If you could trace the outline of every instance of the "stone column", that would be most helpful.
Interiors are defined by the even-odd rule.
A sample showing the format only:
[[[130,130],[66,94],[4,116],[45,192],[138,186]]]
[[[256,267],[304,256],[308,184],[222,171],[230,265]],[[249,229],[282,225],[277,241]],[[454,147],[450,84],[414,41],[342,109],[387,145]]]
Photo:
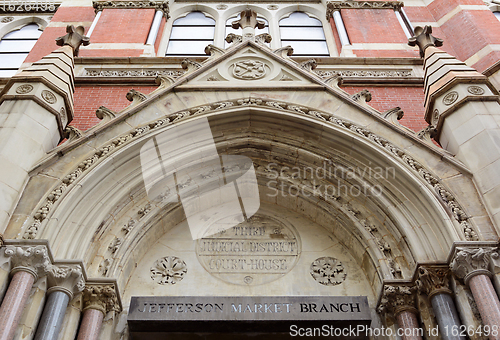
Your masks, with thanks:
[[[408,285],[407,283],[400,283],[396,284],[385,284],[383,294],[378,309],[378,313],[389,313],[395,318],[401,331],[401,338],[404,340],[422,340],[422,330],[419,326],[417,317],[418,311],[415,307],[416,287]]]
[[[488,270],[490,263],[492,254],[499,255],[494,248],[487,247],[479,248],[463,248],[457,247],[452,261],[450,267],[455,275],[459,278],[464,280],[465,284],[469,286],[482,319],[484,326],[489,326],[490,329],[496,329],[498,332],[491,332],[488,339],[495,340],[500,339],[500,302],[492,283],[491,279],[492,273]]]
[[[15,333],[34,282],[41,276],[45,275],[46,269],[51,265],[47,247],[42,245],[34,246],[19,246],[7,245],[4,250],[5,256],[11,258],[11,272],[12,278],[0,308],[0,340],[11,340]]]
[[[77,340],[97,340],[99,336],[103,319],[106,314],[111,311],[118,311],[120,307],[116,291],[116,288],[114,284],[87,284],[83,291],[83,316],[78,335]]]
[[[85,282],[82,271],[81,265],[52,265],[48,270],[48,284],[49,288],[47,292],[48,296],[35,336],[35,340],[49,340],[56,339],[60,331],[65,314],[69,301],[73,299],[74,294],[81,292],[85,286]]]
[[[417,286],[420,292],[426,294],[431,302],[440,330],[441,335],[443,340],[465,340],[465,337],[459,335],[460,331],[456,333],[451,330],[460,330],[460,319],[452,297],[453,293],[449,288],[450,271],[448,267],[438,266],[428,266],[424,267],[419,267],[418,274]]]

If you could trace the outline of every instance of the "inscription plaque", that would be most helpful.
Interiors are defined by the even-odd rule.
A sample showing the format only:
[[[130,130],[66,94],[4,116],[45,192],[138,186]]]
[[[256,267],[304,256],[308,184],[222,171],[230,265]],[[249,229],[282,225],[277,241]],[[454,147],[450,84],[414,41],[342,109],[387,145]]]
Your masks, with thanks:
[[[291,324],[301,327],[316,325],[369,325],[371,320],[367,298],[363,296],[344,296],[334,297],[330,296],[256,297],[151,297],[132,297],[128,318],[129,327],[132,332],[154,332],[160,330],[171,332],[192,332],[195,328],[197,332],[250,332],[254,331],[283,332],[289,332]]]
[[[249,220],[231,228],[206,238],[198,239],[196,246],[196,254],[203,267],[212,275],[227,282],[242,285],[256,285],[266,283],[278,279],[290,271],[296,265],[301,249],[300,240],[298,234],[292,226],[288,226],[273,218],[261,215],[254,215]]]

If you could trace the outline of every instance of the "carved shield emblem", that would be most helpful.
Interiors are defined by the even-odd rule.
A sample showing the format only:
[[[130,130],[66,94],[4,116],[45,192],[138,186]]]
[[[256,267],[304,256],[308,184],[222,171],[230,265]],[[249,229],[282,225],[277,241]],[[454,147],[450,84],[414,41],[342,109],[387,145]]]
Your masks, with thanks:
[[[254,60],[244,60],[234,64],[233,74],[236,78],[246,80],[250,80],[259,79],[265,76],[266,72],[265,66],[262,62]]]

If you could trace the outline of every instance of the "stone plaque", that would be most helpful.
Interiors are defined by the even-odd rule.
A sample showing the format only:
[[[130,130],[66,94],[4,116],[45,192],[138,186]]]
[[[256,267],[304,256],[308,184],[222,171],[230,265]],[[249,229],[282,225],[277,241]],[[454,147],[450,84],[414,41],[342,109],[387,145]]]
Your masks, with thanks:
[[[292,324],[301,327],[315,325],[329,325],[333,326],[350,325],[369,325],[371,318],[367,298],[362,296],[349,297],[343,296],[336,297],[332,296],[254,297],[165,297],[149,296],[151,297],[132,297],[128,318],[129,327],[132,332],[153,332],[161,330],[171,332],[237,332],[289,332]]]
[[[203,267],[212,275],[227,282],[242,285],[258,285],[278,279],[290,271],[297,263],[301,250],[299,235],[294,228],[268,216],[255,215],[246,222],[241,223],[233,228],[225,230],[208,238],[198,239],[196,246],[196,254]]]

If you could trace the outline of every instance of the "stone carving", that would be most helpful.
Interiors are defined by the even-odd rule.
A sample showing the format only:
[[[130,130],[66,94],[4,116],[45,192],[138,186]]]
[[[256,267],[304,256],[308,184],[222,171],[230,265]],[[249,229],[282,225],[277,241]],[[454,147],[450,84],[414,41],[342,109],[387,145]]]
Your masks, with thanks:
[[[32,246],[21,246],[7,245],[5,248],[4,253],[6,257],[11,258],[11,272],[12,274],[18,271],[25,271],[33,275],[36,281],[39,277],[45,276],[49,267],[51,266],[51,261],[49,257],[47,247],[42,245]]]
[[[283,74],[279,81],[293,81],[293,79],[287,75],[285,74]]]
[[[166,75],[159,75],[155,77],[155,82],[158,86],[159,84],[159,88],[166,88],[174,83],[175,83],[176,79],[174,77]]]
[[[243,38],[241,35],[239,35],[232,33],[230,33],[226,36],[225,41],[228,43],[238,43],[242,42]]]
[[[256,214],[247,220],[230,229],[223,230],[215,234],[199,239],[196,244],[196,252],[199,262],[211,275],[226,282],[239,285],[257,285],[267,283],[280,278],[291,270],[297,262],[301,247],[298,233],[292,227],[276,219],[266,215]]]
[[[167,76],[171,77],[175,79],[183,75],[186,72],[182,70],[165,70],[145,69],[129,70],[101,69],[94,70],[92,69],[85,69],[82,75],[92,77],[146,77]]]
[[[450,273],[451,273],[449,268],[444,266],[427,266],[425,267],[421,266],[418,270],[418,279],[416,280],[416,284],[419,292],[428,295],[429,299],[434,295],[444,293],[452,295],[452,292],[449,287]]]
[[[270,43],[272,41],[272,37],[271,35],[267,33],[265,33],[255,36],[255,40],[256,42],[261,44]]]
[[[274,53],[281,56],[281,57],[285,58],[293,55],[294,50],[293,49],[290,45],[287,45],[287,46],[279,48],[273,51],[273,53]]]
[[[79,48],[82,43],[85,47],[90,44],[89,38],[83,35],[85,30],[83,26],[79,26],[75,28],[73,25],[67,25],[66,30],[67,34],[64,36],[56,38],[56,44],[59,46],[68,46],[72,47],[74,56],[78,56]]]
[[[145,101],[148,98],[144,94],[140,92],[135,90],[136,89],[131,89],[126,95],[127,100],[133,102],[133,103],[137,103]],[[97,115],[97,112],[96,113]]]
[[[257,13],[253,10],[248,8],[240,12],[240,19],[232,22],[232,27],[233,29],[237,29],[241,28],[243,29],[248,27],[262,29],[265,27],[265,22],[257,19]]]
[[[104,259],[100,264],[98,269],[98,273],[102,276],[106,276],[108,272],[111,265],[111,261],[108,259]]]
[[[439,120],[440,114],[438,109],[434,109],[432,115],[432,125],[436,126]]]
[[[485,93],[484,89],[478,86],[469,86],[467,89],[468,92],[474,95],[481,95]]]
[[[428,125],[428,126],[417,133],[418,138],[419,138],[433,145],[432,139],[437,135],[437,130],[434,125]]]
[[[211,58],[216,58],[226,53],[225,49],[220,48],[214,45],[210,44],[211,45],[206,46],[204,52],[206,53],[204,54],[210,55]]]
[[[195,61],[189,60],[191,59],[185,58],[181,63],[181,67],[188,73],[198,69],[203,65]]]
[[[161,285],[173,285],[181,281],[187,272],[187,266],[185,262],[179,258],[174,256],[168,256],[157,260],[151,268],[151,279],[157,283]]]
[[[16,89],[16,93],[21,94],[26,94],[32,91],[33,90],[33,86],[29,84],[25,84],[18,86]]]
[[[60,5],[60,2],[56,4],[54,0],[42,0],[32,1],[14,0],[9,1],[4,1],[0,8],[0,13],[7,13],[11,12],[22,13],[45,12],[53,13],[57,10]],[[11,16],[7,18],[12,18]],[[9,20],[5,22],[10,22]]]
[[[313,278],[319,283],[323,285],[329,286],[333,286],[338,285],[344,282],[347,274],[341,262],[335,258],[331,257],[321,257],[312,262],[310,269],[310,273]]]
[[[201,107],[196,107],[186,111],[176,112],[115,138],[110,142],[102,146],[93,154],[77,165],[75,169],[63,178],[41,204],[32,216],[33,222],[27,228],[23,235],[23,239],[34,239],[42,224],[48,216],[54,203],[58,201],[64,192],[101,159],[130,142],[152,130],[175,123],[180,120],[193,116],[195,112],[199,112]],[[429,185],[433,188],[450,212],[452,216],[462,227],[466,240],[471,241],[477,241],[478,237],[469,221],[470,217],[465,212],[452,193],[445,188],[438,177],[430,172],[420,163],[408,155],[404,151],[385,139],[376,135],[370,131],[347,121],[337,118],[329,113],[323,112],[322,116],[328,123],[354,132],[372,143],[377,145],[401,160]],[[245,98],[232,101],[235,106],[268,106],[269,99]],[[307,115],[316,119],[320,119],[313,109],[303,108],[302,111]],[[202,113],[208,113],[218,107],[220,103],[213,103],[202,107],[211,107]],[[275,108],[291,112],[296,112],[289,109],[290,105],[285,106],[279,106]]]
[[[300,68],[301,68],[312,73],[315,68],[316,70],[317,64],[316,60],[312,59],[307,61],[306,61],[299,64]]]
[[[280,7],[277,5],[268,5],[267,8],[269,10],[276,10]]]
[[[455,255],[450,265],[450,268],[457,277],[464,280],[465,284],[467,284],[470,278],[476,275],[482,275],[480,274],[491,276],[491,273],[488,269],[492,257],[497,257],[499,256],[495,248],[490,247],[480,248],[467,248],[457,247]]]
[[[423,28],[419,26],[414,28],[414,34],[416,35],[408,39],[408,45],[413,46],[418,46],[420,51],[420,55],[422,58],[424,57],[425,49],[431,46],[437,47],[441,47],[443,44],[443,40],[435,37],[431,35],[432,31],[432,26],[428,25]]]
[[[126,236],[134,227],[137,222],[136,220],[132,219],[130,219],[126,225],[122,227],[122,232],[123,230]]]
[[[377,313],[384,314],[389,313],[395,316],[401,312],[406,310],[411,311],[416,313],[417,309],[415,308],[416,296],[416,286],[409,286],[401,284],[402,285],[385,285],[379,305],[377,309]]]
[[[336,76],[341,77],[386,77],[411,77],[413,72],[404,70],[405,71],[395,70],[315,70],[314,72],[318,75],[324,79],[329,78]]]
[[[14,19],[14,17],[5,17],[1,19],[0,22],[3,23],[8,23],[13,21]]]
[[[459,96],[457,92],[455,91],[451,91],[443,97],[442,102],[446,105],[448,106],[452,104],[457,100]]]
[[[114,311],[119,312],[121,309],[120,305],[118,301],[117,294],[114,284],[87,284],[83,290],[83,311],[90,309],[95,309],[101,311],[105,316],[109,311]]]
[[[151,211],[152,207],[153,206],[149,203],[148,202],[145,206],[138,211],[139,219],[141,219],[145,216]]]
[[[116,117],[116,113],[113,111],[103,106],[100,106],[96,111],[96,117],[103,121],[103,123],[111,120]],[[128,92],[127,95],[128,97]]]
[[[355,101],[362,103],[366,103],[371,101],[372,97],[370,92],[367,90],[363,90],[351,96],[351,98]]]
[[[380,114],[386,119],[392,121],[399,120],[403,118],[404,117],[404,113],[403,111],[400,107],[397,107],[390,109]],[[370,94],[370,98],[371,100],[371,96]]]
[[[217,76],[212,75],[208,77],[207,80],[208,81],[219,81],[221,80],[216,77]]]
[[[118,250],[122,243],[122,240],[119,238],[115,238],[108,246],[108,251],[109,249],[112,254],[115,254],[117,250]]]
[[[224,10],[228,8],[228,6],[224,4],[220,4],[216,6],[217,10]]]
[[[141,9],[154,8],[155,10],[162,11],[167,19],[169,18],[169,9],[168,2],[162,1],[113,1],[105,0],[103,1],[93,1],[93,6],[96,13],[104,9],[108,8],[131,9]]]
[[[57,100],[56,96],[51,92],[47,90],[43,90],[41,93],[42,98],[48,103],[51,104],[55,104]]]
[[[327,13],[326,18],[328,20],[333,17],[333,12],[343,9],[390,9],[398,11],[404,6],[404,3],[399,1],[363,1],[337,1],[327,2]]]
[[[76,293],[82,292],[85,287],[85,280],[83,274],[82,267],[79,265],[62,265],[51,265],[47,272],[47,277],[49,288],[47,292],[54,291],[62,291],[69,295],[70,301]]]
[[[258,79],[263,78],[266,74],[265,64],[261,61],[253,60],[247,59],[249,60],[245,60],[237,62],[232,65],[233,71],[233,77],[244,80],[254,80]]]
[[[77,128],[70,125],[67,125],[65,129],[65,138],[67,138],[67,143],[71,143],[73,141],[78,139],[83,136],[83,133]]]

